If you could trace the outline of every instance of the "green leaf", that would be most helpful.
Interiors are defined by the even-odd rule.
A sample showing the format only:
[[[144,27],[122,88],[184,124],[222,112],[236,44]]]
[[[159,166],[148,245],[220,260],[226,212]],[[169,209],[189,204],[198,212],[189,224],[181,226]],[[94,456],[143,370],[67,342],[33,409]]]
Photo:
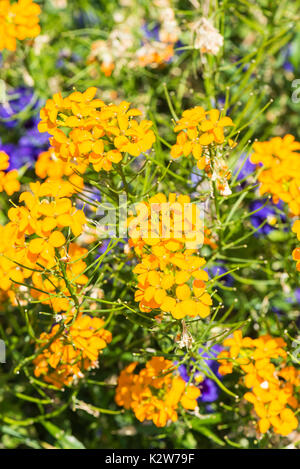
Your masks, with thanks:
[[[220,413],[212,413],[214,414],[200,415],[192,419],[191,422],[193,426],[193,423],[197,426],[214,425],[221,422],[222,420],[222,414]]]
[[[198,424],[192,423],[192,428],[199,433],[200,433],[217,444],[221,446],[225,446],[225,443],[210,429],[206,427],[201,425],[200,422]]]
[[[50,434],[54,437],[56,441],[58,446],[62,449],[85,449],[84,445],[75,437],[72,435],[67,434],[56,426],[50,422],[43,422],[43,425]]]

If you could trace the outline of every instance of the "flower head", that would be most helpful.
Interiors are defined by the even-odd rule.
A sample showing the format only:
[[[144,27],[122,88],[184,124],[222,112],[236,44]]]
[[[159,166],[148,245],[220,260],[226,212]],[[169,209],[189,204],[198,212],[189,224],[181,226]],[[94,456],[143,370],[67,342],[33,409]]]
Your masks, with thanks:
[[[0,0],[0,51],[7,48],[10,52],[16,50],[17,40],[23,40],[29,38],[34,38],[39,35],[40,31],[39,20],[39,15],[41,11],[40,6],[31,0],[21,0],[11,3],[10,0]]]

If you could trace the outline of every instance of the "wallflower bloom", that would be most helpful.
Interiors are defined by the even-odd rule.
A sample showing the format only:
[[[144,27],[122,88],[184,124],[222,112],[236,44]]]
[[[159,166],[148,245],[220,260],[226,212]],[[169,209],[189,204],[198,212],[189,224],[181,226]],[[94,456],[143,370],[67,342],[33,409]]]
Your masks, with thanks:
[[[57,181],[42,183],[30,183],[31,192],[24,192],[19,196],[20,205],[11,207],[8,212],[9,223],[1,229],[0,258],[0,269],[1,289],[11,295],[12,282],[24,283],[25,279],[31,278],[33,284],[31,288],[31,296],[51,306],[54,311],[68,311],[75,305],[70,289],[78,294],[83,285],[87,282],[87,278],[83,273],[87,267],[83,259],[86,255],[87,250],[78,246],[74,243],[68,243],[68,227],[74,236],[79,236],[82,232],[86,219],[83,211],[76,208],[68,197],[69,188]],[[62,266],[58,263],[63,262],[64,270],[64,276],[60,275]]]
[[[44,381],[52,384],[60,389],[66,386],[70,386],[78,379],[83,378],[85,371],[99,366],[97,360],[100,353],[112,341],[112,336],[110,332],[103,328],[104,322],[102,319],[80,314],[74,322],[68,317],[63,319],[62,330],[60,335],[60,324],[55,324],[52,328],[50,333],[42,333],[40,337],[41,343],[39,346],[46,347],[40,355],[38,355],[34,361],[35,368],[34,373],[36,377],[43,377]]]
[[[0,0],[0,50],[7,49],[11,51],[16,50],[17,40],[23,40],[29,38],[34,38],[39,35],[40,31],[39,21],[38,17],[41,11],[40,6],[35,3],[31,0],[21,0],[11,3],[10,0]]]
[[[116,391],[115,399],[117,404],[133,411],[137,419],[142,422],[145,420],[152,420],[157,427],[164,427],[171,421],[175,422],[178,418],[178,408],[180,405],[185,409],[194,410],[197,406],[197,400],[200,395],[200,390],[192,385],[187,385],[183,379],[173,374],[174,368],[172,362],[161,357],[153,357],[139,373],[134,373],[138,363],[132,363],[122,371],[118,379],[118,385]]]
[[[294,366],[287,366],[286,362],[287,354],[285,350],[286,344],[282,338],[274,338],[269,335],[263,335],[254,340],[249,337],[242,337],[242,331],[235,331],[233,338],[226,339],[222,345],[230,347],[229,351],[223,351],[218,357],[220,363],[219,374],[224,375],[232,372],[235,366],[241,369],[244,374],[242,380],[244,386],[249,389],[244,395],[245,399],[253,405],[258,418],[258,428],[261,433],[265,433],[270,429],[283,436],[287,436],[298,427],[298,421],[294,412],[300,406],[296,396],[297,390],[300,384],[300,372]]]
[[[171,314],[176,319],[182,319],[187,316],[194,317],[199,316],[203,318],[207,317],[210,313],[210,307],[213,301],[207,292],[205,283],[208,279],[208,275],[206,271],[200,268],[205,264],[205,260],[197,256],[191,255],[184,253],[169,254],[167,262],[162,261],[162,265],[158,265],[157,259],[151,255],[143,257],[142,262],[135,267],[133,272],[137,274],[138,281],[137,290],[135,296],[135,300],[139,302],[140,310],[148,312],[154,309],[160,309]]]
[[[130,245],[134,247],[137,254],[140,255],[143,248],[158,246],[163,246],[168,251],[175,252],[184,248],[199,248],[203,243],[210,244],[209,235],[211,234],[205,228],[202,220],[201,213],[197,204],[191,202],[190,197],[186,195],[171,193],[167,196],[162,193],[158,193],[147,200],[135,205],[137,216],[131,215],[128,219],[128,229],[130,240]]]
[[[138,109],[129,109],[130,103],[124,101],[117,105],[112,104],[106,105],[100,99],[94,99],[97,89],[93,87],[87,89],[84,93],[76,92],[71,93],[68,97],[64,98],[58,93],[48,100],[45,107],[41,111],[41,121],[38,127],[40,132],[47,132],[52,135],[50,142],[57,157],[66,162],[81,165],[92,164],[95,171],[103,170],[108,171],[112,170],[112,165],[120,163],[125,152],[135,157],[151,148],[156,138],[151,128],[153,122],[144,120],[139,123],[133,118],[142,115]]]
[[[191,153],[197,161],[197,167],[205,172],[208,177],[216,182],[217,187],[222,195],[229,195],[231,192],[228,184],[231,174],[223,156],[223,152],[219,148],[225,143],[228,143],[230,148],[234,145],[230,138],[227,142],[224,135],[224,127],[233,126],[232,119],[226,116],[221,118],[220,113],[216,108],[206,112],[202,106],[196,106],[194,108],[184,111],[181,118],[176,123],[173,131],[178,132],[176,143],[171,149],[171,157],[174,159],[184,156],[188,157]],[[210,151],[214,149],[213,153]]]
[[[251,157],[251,162],[255,164],[260,164],[263,168],[258,177],[260,184],[260,194],[268,193],[272,194],[274,204],[277,204],[281,201],[288,204],[291,214],[295,216],[300,216],[300,142],[297,142],[293,136],[288,134],[284,138],[276,137],[266,142],[256,142],[253,146],[255,152]],[[293,252],[293,259],[297,261],[296,269],[300,271],[299,258],[299,250],[297,247]],[[293,227],[293,232],[298,233],[299,222],[297,220]]]
[[[300,249],[299,247],[294,249],[292,254],[293,258],[293,260],[295,260],[297,262],[296,265],[297,270],[300,271]]]
[[[14,193],[20,190],[20,184],[18,180],[18,171],[16,170],[7,171],[10,165],[9,160],[9,156],[4,152],[0,150],[0,192],[5,191],[10,197]]]
[[[288,204],[290,210],[293,215],[300,215],[300,159],[298,150],[300,150],[300,142],[297,142],[293,136],[288,134],[284,138],[276,137],[266,142],[255,142],[253,145],[254,152],[249,159],[253,164],[260,165],[264,168],[257,177],[260,183],[260,194],[270,193],[273,197],[273,201],[276,205],[280,200]]]

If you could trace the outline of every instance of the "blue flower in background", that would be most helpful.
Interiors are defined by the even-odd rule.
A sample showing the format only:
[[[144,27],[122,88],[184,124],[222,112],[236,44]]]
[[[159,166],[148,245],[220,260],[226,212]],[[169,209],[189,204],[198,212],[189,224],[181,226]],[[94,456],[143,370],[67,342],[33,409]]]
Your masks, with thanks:
[[[290,42],[284,49],[282,54],[283,58],[283,69],[287,72],[294,72],[294,67],[291,61],[290,62],[290,58],[292,55],[292,45]]]
[[[242,153],[237,162],[236,167],[233,174],[237,174],[237,176],[236,180],[239,181],[244,181],[241,183],[242,187],[247,185],[247,179],[256,169],[256,165],[252,163],[251,163],[249,155],[245,161],[246,155],[247,154],[243,153]]]
[[[32,88],[20,87],[13,90],[6,91],[7,101],[0,104],[0,120],[3,119],[2,123],[8,128],[14,128],[18,123],[18,118],[14,119],[14,116],[25,110],[34,100],[34,92]],[[36,102],[34,108],[37,104]]]
[[[10,157],[10,169],[18,169],[26,164],[30,166],[35,162],[40,152],[46,150],[49,146],[49,139],[50,135],[46,133],[39,133],[37,126],[40,119],[38,115],[40,107],[42,103],[34,98],[34,92],[32,88],[20,87],[7,92],[8,100],[7,102],[0,104],[0,123],[3,118],[2,122],[4,126],[11,129],[16,128],[19,123],[18,114],[23,111],[28,107],[32,108],[30,112],[35,111],[35,115],[23,122],[21,127],[16,130],[15,140],[19,143],[5,142],[0,141],[0,150],[5,151]],[[18,138],[19,131],[21,136]]]
[[[142,29],[143,37],[148,40],[160,41],[159,36],[160,26],[157,22],[151,29],[148,24],[145,23],[142,27]]]
[[[198,371],[195,371],[193,379],[193,384],[198,387],[201,391],[201,395],[198,400],[201,402],[211,403],[217,400],[219,395],[219,389],[216,383],[212,379],[205,377],[205,375]],[[214,345],[214,346],[210,348],[210,353],[204,352],[202,348],[199,348],[198,351],[205,360],[204,361],[207,367],[209,367],[216,376],[221,380],[221,376],[218,372],[219,365],[216,360],[211,357],[216,357],[222,351],[222,346],[218,345]],[[180,365],[178,368],[180,375],[187,383],[190,379],[191,366],[189,369],[184,365]],[[196,359],[191,359],[194,361]]]
[[[297,288],[294,292],[295,297],[297,302],[300,304],[300,288]]]
[[[267,200],[256,200],[250,204],[250,212],[258,211],[250,216],[251,223],[254,228],[260,228],[256,231],[255,236],[264,235],[268,234],[275,229],[275,226],[279,220],[280,221],[284,222],[286,219],[285,215],[281,214],[278,214],[277,210],[283,209],[283,205],[280,201],[277,205],[272,204],[271,202],[267,202]],[[262,226],[261,226],[263,222],[267,222]]]

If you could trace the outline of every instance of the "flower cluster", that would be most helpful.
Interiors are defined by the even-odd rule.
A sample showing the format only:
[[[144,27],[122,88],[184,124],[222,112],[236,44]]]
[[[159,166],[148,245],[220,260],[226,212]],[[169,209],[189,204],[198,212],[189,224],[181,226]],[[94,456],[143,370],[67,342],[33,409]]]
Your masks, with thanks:
[[[284,202],[288,204],[292,216],[300,216],[300,154],[298,150],[300,150],[300,142],[297,142],[293,136],[289,134],[282,138],[276,136],[269,141],[263,142],[255,142],[253,146],[254,152],[251,156],[251,162],[258,165],[262,166],[262,170],[258,174],[258,179],[260,183],[260,194],[271,193],[274,203]],[[292,253],[293,259],[297,262],[296,267],[300,272],[300,248],[296,248]],[[298,219],[293,226],[292,231],[296,233],[299,241],[300,239],[300,223]]]
[[[293,136],[288,134],[284,137],[273,137],[270,141],[262,142],[255,142],[253,145],[254,152],[251,156],[250,160],[254,164],[262,166],[262,170],[258,173],[258,180],[260,183],[260,194],[270,193],[273,197],[273,201],[276,205],[280,200],[287,203],[292,214],[297,216],[300,215],[300,156],[298,150],[300,150],[300,142],[297,142]]]
[[[86,255],[87,250],[78,246],[74,243],[66,243],[70,232],[76,237],[80,235],[86,222],[84,212],[77,209],[66,195],[65,189],[58,181],[41,183],[30,183],[31,192],[23,192],[19,198],[20,205],[11,207],[8,212],[9,223],[1,227],[0,266],[1,289],[8,294],[14,295],[11,291],[12,282],[23,284],[25,279],[32,278],[33,285],[31,293],[33,297],[51,305],[55,311],[69,310],[73,303],[70,305],[71,290],[76,291],[79,286],[85,284],[87,279],[83,272],[87,266],[83,260]],[[64,277],[57,275],[56,269],[60,270],[64,266]],[[47,279],[43,276],[47,271]]]
[[[202,106],[198,106],[184,111],[181,118],[176,123],[173,131],[178,132],[176,144],[172,146],[171,153],[171,158],[176,159],[182,156],[188,157],[191,153],[197,161],[197,168],[204,170],[208,177],[215,181],[220,192],[226,195],[229,189],[228,184],[231,174],[225,161],[218,147],[225,143],[224,128],[234,125],[230,117],[220,117],[220,113],[216,108],[206,112]],[[231,147],[235,144],[230,138],[228,142]]]
[[[198,316],[204,318],[210,314],[211,296],[207,293],[205,283],[208,279],[208,273],[201,268],[205,265],[205,260],[197,255],[195,249],[188,248],[191,241],[195,242],[200,230],[198,223],[199,219],[199,209],[195,204],[191,204],[188,196],[169,194],[168,200],[164,194],[160,193],[150,198],[148,203],[138,204],[137,211],[140,216],[129,218],[129,226],[130,244],[134,246],[141,259],[134,269],[138,282],[135,298],[142,312],[149,312],[153,309],[159,309],[164,312],[170,313],[176,319],[181,319],[187,316],[193,317]],[[190,208],[186,214],[185,204]],[[203,243],[203,234],[199,242]],[[142,222],[140,226],[136,226],[138,222]]]
[[[5,191],[10,197],[14,193],[20,190],[20,184],[18,180],[18,170],[13,170],[7,171],[10,166],[10,159],[8,155],[4,152],[0,150],[0,192]]]
[[[223,37],[208,19],[203,17],[191,25],[191,28],[195,35],[194,48],[199,50],[203,54],[207,53],[208,54],[217,55],[220,49],[223,45],[224,41]]]
[[[185,409],[194,410],[197,406],[197,400],[200,395],[200,390],[192,385],[186,384],[182,378],[173,374],[174,366],[172,362],[161,357],[154,357],[147,362],[145,367],[141,369],[139,373],[134,373],[138,363],[132,363],[123,370],[119,376],[115,399],[117,404],[128,409],[132,409],[137,419],[142,422],[145,420],[152,420],[157,427],[164,427],[167,423],[171,421],[175,422],[178,418],[178,410],[179,404]]]
[[[68,317],[62,321],[62,324],[55,324],[49,333],[41,333],[40,338],[39,347],[44,350],[33,360],[35,366],[34,373],[36,377],[42,376],[45,381],[60,389],[66,386],[72,385],[74,381],[84,376],[83,372],[92,368],[98,367],[98,354],[112,341],[112,334],[104,328],[104,321],[101,319],[81,314],[74,320]]]
[[[31,0],[21,0],[11,3],[10,0],[0,0],[0,51],[7,48],[10,52],[16,50],[17,40],[23,40],[29,38],[34,38],[39,35],[40,31],[39,20],[39,15],[41,11],[40,6],[35,3]]]
[[[275,338],[269,335],[263,335],[256,339],[242,336],[241,330],[234,332],[233,337],[226,339],[223,343],[224,347],[229,347],[229,351],[222,351],[218,357],[220,363],[219,372],[222,375],[230,374],[236,366],[243,372],[242,383],[249,390],[244,394],[244,398],[253,405],[259,419],[258,426],[260,432],[264,433],[272,428],[274,432],[283,436],[289,435],[298,425],[298,421],[293,410],[299,409],[299,403],[295,395],[300,384],[300,371],[286,363],[287,353],[285,349],[286,344],[282,338]]]
[[[85,164],[75,166],[70,163],[64,161],[56,156],[54,149],[51,146],[47,151],[40,153],[35,165],[35,172],[38,177],[48,182],[59,182],[60,186],[64,188],[64,192],[68,198],[72,196],[72,195],[82,191],[84,187],[84,182],[83,177],[79,175],[84,173],[86,169]]]
[[[174,11],[169,0],[155,0],[152,5],[153,20],[148,21],[144,19],[145,13],[143,9],[137,7],[136,3],[127,9],[123,8],[115,18],[116,25],[109,34],[107,40],[98,40],[93,42],[90,55],[88,61],[89,63],[100,62],[100,69],[106,76],[110,76],[113,71],[119,70],[125,66],[130,68],[145,67],[158,68],[169,62],[173,57],[175,53],[174,47],[178,42],[181,32],[176,19]],[[135,14],[127,14],[134,8]]]
[[[156,26],[151,30],[145,23],[143,30],[144,35],[142,47],[137,50],[136,55],[140,66],[149,66],[152,68],[156,68],[170,61],[174,55],[174,47],[179,39],[181,32],[176,19],[174,11],[171,7],[169,0],[155,0],[154,4],[157,8],[158,14]]]
[[[112,164],[120,163],[125,153],[135,157],[146,151],[150,150],[155,140],[155,133],[151,130],[152,122],[144,119],[140,123],[134,118],[143,114],[137,109],[129,109],[130,103],[124,101],[117,105],[105,105],[103,101],[94,98],[97,91],[96,87],[90,87],[83,93],[76,91],[64,99],[59,92],[46,102],[45,106],[41,111],[41,121],[38,126],[40,132],[48,132],[51,136],[50,141],[56,156],[66,162],[72,162],[73,164],[84,165],[92,164],[95,171],[105,170],[109,172],[112,168]]]
[[[293,258],[296,262],[296,267],[299,272],[300,270],[300,248],[298,247],[294,249],[292,254]],[[297,238],[300,242],[300,220],[296,220],[293,225],[292,230],[297,236]]]

